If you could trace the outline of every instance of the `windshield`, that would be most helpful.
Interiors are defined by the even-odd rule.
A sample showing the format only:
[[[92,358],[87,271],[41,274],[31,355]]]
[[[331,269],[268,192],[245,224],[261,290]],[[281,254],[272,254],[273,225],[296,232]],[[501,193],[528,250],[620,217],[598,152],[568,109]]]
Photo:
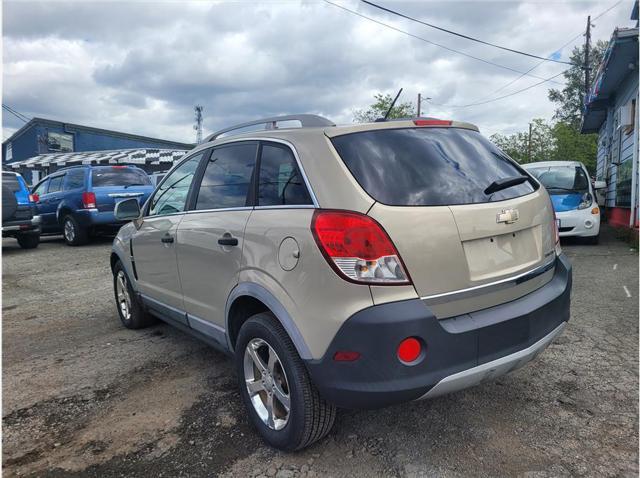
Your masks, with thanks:
[[[397,206],[431,206],[482,203],[505,200],[525,195],[534,191],[538,184],[524,180],[505,187],[487,190],[493,183],[522,176],[525,172],[498,148],[476,131],[458,128],[402,128],[366,131],[334,137],[332,141],[338,153],[354,177],[370,196],[383,204]]]
[[[579,166],[550,166],[548,167],[541,167],[527,168],[528,172],[535,176],[551,193],[560,194],[568,192],[577,192],[581,193],[588,192],[589,184],[589,180],[583,168]]]
[[[142,186],[151,185],[149,178],[145,172],[136,168],[120,167],[109,167],[105,168],[97,168],[92,170],[92,187],[117,186],[131,186],[138,185]]]

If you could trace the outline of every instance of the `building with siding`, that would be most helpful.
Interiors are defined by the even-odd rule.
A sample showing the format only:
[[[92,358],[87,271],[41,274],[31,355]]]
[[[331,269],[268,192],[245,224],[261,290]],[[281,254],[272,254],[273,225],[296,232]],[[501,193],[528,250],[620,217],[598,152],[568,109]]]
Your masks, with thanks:
[[[581,132],[586,134],[591,133],[598,133],[598,143],[596,179],[606,181],[607,187],[604,199],[604,213],[609,223],[615,226],[625,226],[638,227],[638,132],[638,9],[638,2],[635,2],[631,18],[636,21],[636,28],[617,28],[613,33],[602,62],[595,76],[591,91],[586,97]]]
[[[21,170],[26,174],[25,179],[32,181],[37,178],[32,177],[32,171],[42,172],[40,165],[49,168],[50,162],[47,157],[53,157],[64,154],[88,152],[150,149],[151,150],[177,150],[182,151],[192,149],[194,144],[184,143],[114,131],[40,118],[33,118],[27,123],[2,143],[2,151],[3,169],[16,169],[11,165],[42,156],[46,157],[44,161],[32,161],[31,168]]]

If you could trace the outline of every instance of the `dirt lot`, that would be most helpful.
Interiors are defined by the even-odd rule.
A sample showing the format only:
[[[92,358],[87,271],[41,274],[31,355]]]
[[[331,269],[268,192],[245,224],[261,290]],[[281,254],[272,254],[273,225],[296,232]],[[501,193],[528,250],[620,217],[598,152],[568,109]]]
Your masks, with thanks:
[[[162,324],[143,331],[129,331],[120,326],[113,301],[111,275],[108,264],[110,241],[106,239],[82,248],[67,248],[59,238],[46,239],[36,251],[21,251],[14,240],[3,239],[3,438],[3,464],[5,476],[240,476],[523,476],[638,476],[638,255],[608,232],[599,246],[565,244],[564,248],[574,264],[572,318],[565,332],[536,362],[494,382],[436,400],[404,404],[377,411],[341,411],[332,434],[310,449],[289,456],[266,447],[253,432],[242,409],[230,360],[185,334]]]

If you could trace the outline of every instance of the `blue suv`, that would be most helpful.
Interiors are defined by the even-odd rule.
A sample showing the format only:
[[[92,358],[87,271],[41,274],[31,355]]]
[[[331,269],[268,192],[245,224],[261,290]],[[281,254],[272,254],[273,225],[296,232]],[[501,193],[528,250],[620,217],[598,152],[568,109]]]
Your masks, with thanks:
[[[10,172],[2,171],[2,237],[15,237],[19,245],[24,249],[31,249],[38,247],[40,236],[40,219],[37,215],[34,199],[21,175],[14,172]]]
[[[89,241],[90,235],[99,232],[115,233],[123,223],[114,218],[114,205],[124,199],[137,198],[141,207],[153,190],[149,177],[142,169],[132,166],[96,166],[84,165],[63,168],[48,176],[38,183],[33,190],[33,195],[36,201],[37,211],[40,216],[43,233],[62,233],[67,244],[74,246],[85,244]]]

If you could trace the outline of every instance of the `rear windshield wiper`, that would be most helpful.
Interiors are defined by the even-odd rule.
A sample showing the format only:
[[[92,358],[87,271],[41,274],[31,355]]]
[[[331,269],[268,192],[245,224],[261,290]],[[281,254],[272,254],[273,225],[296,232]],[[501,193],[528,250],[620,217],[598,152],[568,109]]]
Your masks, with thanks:
[[[526,176],[514,176],[496,180],[493,182],[484,190],[484,194],[489,195],[501,190],[503,190],[523,183],[530,179]]]

